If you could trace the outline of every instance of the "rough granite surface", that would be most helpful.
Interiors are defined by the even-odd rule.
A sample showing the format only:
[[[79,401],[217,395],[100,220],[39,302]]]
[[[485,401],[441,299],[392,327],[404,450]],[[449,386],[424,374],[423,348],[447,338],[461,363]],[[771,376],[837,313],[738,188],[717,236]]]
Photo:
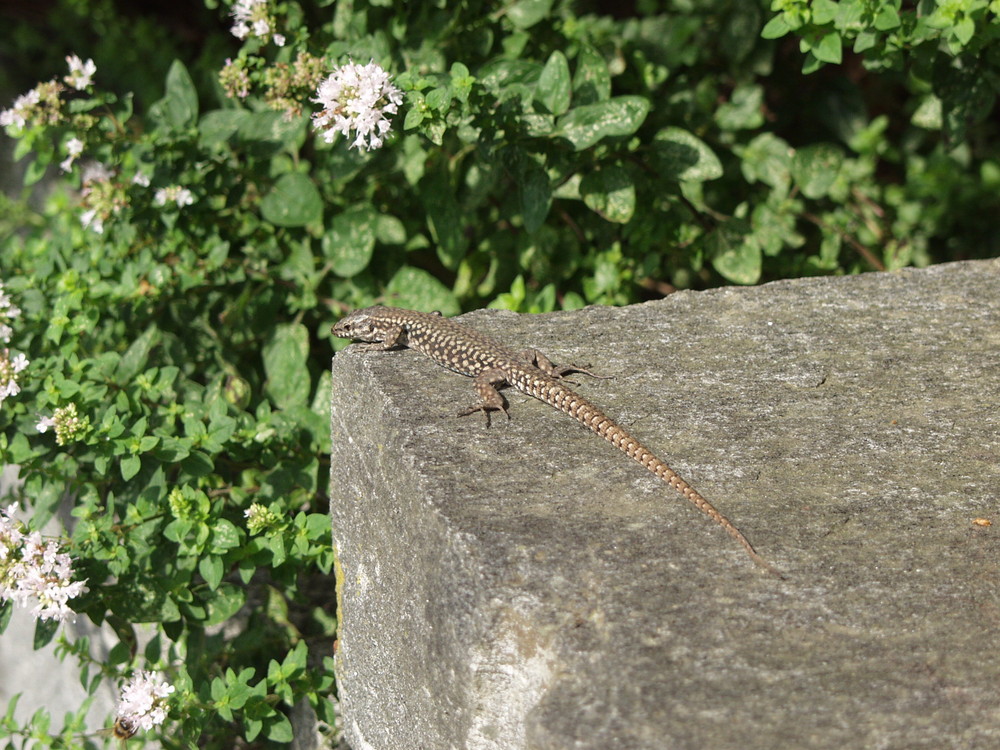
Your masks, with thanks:
[[[559,411],[507,388],[512,420],[454,416],[475,399],[471,382],[408,350],[380,353],[346,350],[333,358],[332,522],[338,558],[339,643],[337,666],[346,740],[353,750],[560,750],[846,748],[988,750],[1000,745],[1000,261],[983,261],[850,277],[805,279],[677,295],[646,304],[532,316],[482,310],[461,320],[517,349],[535,345],[555,362],[587,365],[612,380],[580,379],[578,390],[647,444],[727,515],[789,580],[763,574],[721,529],[635,463]]]

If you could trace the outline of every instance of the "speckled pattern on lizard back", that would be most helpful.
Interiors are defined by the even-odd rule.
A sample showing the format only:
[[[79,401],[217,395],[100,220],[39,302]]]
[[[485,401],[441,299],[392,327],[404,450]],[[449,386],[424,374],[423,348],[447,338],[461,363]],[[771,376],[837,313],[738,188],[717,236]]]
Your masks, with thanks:
[[[779,577],[784,577],[757,553],[745,536],[720,512],[663,461],[589,401],[559,381],[569,372],[591,373],[581,368],[569,366],[555,366],[534,348],[518,353],[474,330],[434,313],[425,313],[390,307],[376,306],[354,311],[334,325],[332,331],[336,336],[362,342],[359,347],[382,351],[398,346],[406,346],[424,354],[437,363],[458,373],[475,378],[475,387],[480,399],[477,404],[461,412],[459,417],[482,410],[489,426],[489,411],[501,411],[509,418],[506,402],[497,389],[506,384],[540,400],[569,415],[619,449],[677,491],[729,533],[762,568]]]

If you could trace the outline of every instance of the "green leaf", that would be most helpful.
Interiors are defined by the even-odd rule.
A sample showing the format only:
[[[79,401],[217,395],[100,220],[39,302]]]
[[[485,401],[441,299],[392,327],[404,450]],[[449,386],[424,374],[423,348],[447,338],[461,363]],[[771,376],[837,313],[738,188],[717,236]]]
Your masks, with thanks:
[[[755,129],[760,127],[764,124],[763,105],[763,87],[756,84],[740,84],[732,93],[728,101],[720,105],[715,113],[715,122],[724,130],[733,131],[743,129]]]
[[[40,154],[26,165],[24,179],[25,187],[33,185],[43,178],[47,172],[48,165],[50,160]]]
[[[186,438],[182,439],[176,438],[165,437],[160,440],[156,450],[153,451],[153,456],[158,460],[165,463],[176,463],[189,455],[192,441]]]
[[[741,158],[741,169],[744,176],[749,182],[761,181],[777,189],[786,190],[790,180],[790,172],[793,150],[784,140],[770,133],[763,133],[755,138],[743,148],[736,151]]]
[[[667,127],[657,133],[652,142],[654,156],[657,166],[666,178],[681,181],[701,182],[720,178],[723,173],[721,162],[709,146],[690,132],[676,127]]]
[[[0,604],[0,634],[3,634],[8,626],[11,618],[14,606],[11,601],[2,601]],[[11,708],[8,705],[8,716],[11,712]],[[13,700],[16,700],[18,694],[15,694]]]
[[[2,455],[3,463],[17,464],[27,462],[34,454],[31,444],[23,433],[17,431],[10,440],[8,448]]]
[[[30,474],[26,479],[23,488],[24,496],[31,498],[33,511],[32,516],[35,523],[40,527],[47,523],[58,509],[63,499],[64,490],[60,482],[46,481],[37,474]]]
[[[714,269],[728,280],[738,284],[754,284],[759,280],[762,268],[762,255],[760,247],[750,233],[750,226],[745,220],[733,219],[719,225],[707,238],[707,249]]]
[[[427,219],[433,234],[438,243],[437,252],[439,260],[449,269],[456,269],[465,253],[468,240],[464,231],[465,219],[454,193],[448,173],[443,166],[438,166],[427,173],[420,181],[419,186]]]
[[[226,519],[219,519],[212,529],[211,548],[213,552],[220,553],[239,546],[242,542],[244,535],[232,522]]]
[[[451,92],[449,86],[443,86],[432,90],[426,95],[425,101],[427,106],[431,109],[439,112],[443,112],[449,108],[452,98]]]
[[[245,110],[231,109],[209,111],[200,120],[198,126],[199,145],[203,148],[210,149],[225,143],[237,133],[246,123],[251,114]]]
[[[232,584],[223,583],[215,591],[215,596],[206,601],[206,616],[203,623],[206,628],[225,621],[237,612],[245,602],[246,596],[244,590]]]
[[[967,45],[971,40],[975,32],[975,23],[971,17],[966,16],[952,28],[952,33],[959,43],[959,48]]]
[[[196,477],[204,476],[212,472],[214,468],[214,463],[211,457],[201,451],[193,450],[179,462],[181,466],[189,475]]]
[[[291,724],[288,718],[283,714],[276,711],[268,722],[266,735],[269,740],[280,743],[290,743],[293,738],[293,733]]]
[[[537,99],[543,103],[550,113],[557,115],[562,115],[568,110],[572,94],[569,66],[565,55],[557,49],[549,57],[540,75],[536,91]]]
[[[871,31],[866,30],[857,33],[852,50],[856,53],[861,53],[876,46],[880,36]]]
[[[205,580],[210,590],[214,591],[220,585],[224,572],[224,566],[221,557],[214,555],[210,555],[202,558],[199,562],[198,568],[199,572]]]
[[[275,534],[265,538],[263,541],[264,546],[271,551],[272,558],[270,563],[271,567],[277,567],[281,565],[286,558],[286,552],[284,542],[284,538],[279,534]]]
[[[298,405],[304,405],[308,399],[310,387],[309,373],[306,365],[309,351],[308,329],[302,323],[276,325],[273,337],[264,347],[262,353],[265,372],[267,376],[266,390],[276,404],[283,409]]]
[[[375,245],[376,229],[379,217],[374,208],[368,203],[352,206],[334,217],[327,232],[323,236],[321,245],[324,255],[331,260],[332,271],[343,278],[350,278],[365,269],[371,260]]]
[[[50,620],[36,619],[33,643],[33,649],[37,651],[48,644],[52,639],[58,630],[61,623],[60,619],[48,619]]]
[[[304,140],[306,129],[304,118],[289,120],[280,112],[267,110],[259,112],[248,113],[241,119],[237,135],[238,140],[246,145],[253,154],[266,157],[275,154],[283,147],[291,147]]]
[[[408,266],[404,266],[398,270],[386,286],[385,294],[389,304],[424,311],[439,311],[446,316],[455,315],[461,310],[453,293],[432,275],[424,270]]]
[[[932,94],[927,94],[914,112],[911,118],[911,122],[915,125],[919,127],[931,130],[937,130],[941,128],[943,124],[942,109],[942,103],[940,99]]]
[[[411,106],[407,111],[402,124],[403,130],[406,131],[412,130],[420,126],[423,121],[431,115],[421,106]],[[421,101],[422,104],[422,96]]]
[[[776,39],[786,35],[791,29],[784,14],[779,14],[770,20],[763,28],[761,32],[761,37],[765,39]]]
[[[529,28],[548,16],[551,10],[552,0],[519,0],[510,4],[506,8],[506,16],[514,27],[520,29],[525,29]]]
[[[574,95],[578,104],[583,105],[607,100],[610,96],[611,86],[611,78],[607,63],[601,54],[591,46],[582,46],[576,58],[576,68],[572,84]]]
[[[838,11],[838,4],[830,0],[812,0],[811,4],[812,14],[812,22],[817,25],[824,25],[831,22],[836,18]]]
[[[588,148],[605,137],[630,135],[636,131],[644,120],[650,109],[649,99],[637,96],[620,96],[598,103],[577,107],[570,110],[557,121],[555,136],[562,136],[569,140],[577,151]]]
[[[809,49],[818,61],[834,64],[840,64],[842,61],[842,42],[839,33],[834,30],[825,34],[816,42],[811,44]]]
[[[549,179],[544,169],[531,162],[531,166],[525,169],[518,182],[520,192],[522,212],[525,228],[528,233],[533,234],[542,226],[549,211],[552,199],[552,192]]]
[[[243,717],[243,721],[245,729],[244,737],[249,742],[253,742],[260,733],[263,728],[263,722],[260,720],[247,717]]]
[[[763,253],[769,256],[777,256],[784,247],[800,247],[806,240],[796,229],[797,209],[801,210],[801,206],[795,206],[785,201],[776,201],[774,207],[768,203],[761,203],[754,207],[751,219],[755,241],[759,244]]]
[[[388,214],[377,214],[377,219],[375,229],[375,236],[378,242],[389,245],[403,245],[406,241],[407,237],[405,225],[395,216]]]
[[[115,381],[120,384],[126,385],[146,366],[150,350],[158,341],[158,330],[154,323],[148,327],[129,347],[118,362],[115,372]]]
[[[127,482],[133,478],[141,470],[141,458],[137,455],[132,455],[123,458],[120,463],[120,470],[123,480]]]
[[[837,178],[843,159],[843,152],[836,145],[821,143],[798,149],[792,159],[791,170],[793,177],[806,197],[816,199],[825,196]]]
[[[875,29],[882,31],[888,31],[896,28],[902,23],[896,8],[891,3],[881,3],[875,6],[879,8],[874,24]]]
[[[298,173],[288,173],[279,178],[270,191],[261,201],[261,213],[264,219],[277,226],[296,227],[321,221],[323,205],[319,191],[306,175]]]
[[[834,12],[834,24],[837,29],[845,33],[845,35],[864,27],[865,23],[866,6],[866,0],[841,0],[835,5]]]
[[[153,104],[150,110],[151,116],[167,129],[182,130],[195,124],[198,114],[198,102],[197,93],[190,75],[181,60],[174,60],[168,72],[164,97]]]
[[[636,195],[634,183],[628,171],[620,165],[613,165],[590,173],[581,180],[580,189],[584,202],[590,209],[608,221],[624,224],[629,222],[634,214],[636,205]]]

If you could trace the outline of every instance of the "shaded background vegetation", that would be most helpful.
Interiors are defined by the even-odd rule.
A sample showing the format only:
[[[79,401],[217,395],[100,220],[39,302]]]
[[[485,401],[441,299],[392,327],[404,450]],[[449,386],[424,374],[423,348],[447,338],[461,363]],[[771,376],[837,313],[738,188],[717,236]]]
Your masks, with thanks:
[[[860,0],[675,0],[671,2],[303,2],[278,5],[291,42],[281,50],[231,36],[227,6],[216,3],[53,0],[4,4],[0,83],[8,102],[40,81],[63,75],[68,53],[97,62],[94,95],[73,94],[73,112],[116,124],[79,133],[67,125],[34,129],[22,139],[28,186],[0,200],[0,278],[24,313],[10,346],[31,359],[21,394],[0,408],[0,462],[20,465],[25,504],[42,524],[66,496],[75,500],[71,547],[92,590],[76,604],[82,615],[113,625],[122,642],[111,664],[89,663],[85,643],[65,646],[80,659],[88,687],[143,666],[166,669],[177,688],[165,748],[288,741],[291,706],[306,703],[331,723],[333,617],[328,574],[333,563],[326,520],[328,367],[331,323],[348,309],[378,302],[453,313],[489,305],[532,313],[591,304],[625,304],[674,291],[816,274],[844,274],[996,255],[1000,167],[995,110],[998,65],[996,16],[981,0],[907,3]],[[334,64],[373,59],[393,73],[406,98],[385,148],[364,154],[315,138],[306,114],[288,118],[266,99],[269,77],[303,50]],[[80,175],[55,168],[70,133],[87,138],[86,155],[120,171],[129,202],[100,235],[80,226]],[[89,421],[74,443],[59,447],[35,428],[38,417],[70,403]],[[127,178],[138,170],[152,179],[152,187],[190,186],[197,200],[183,209],[159,207]],[[255,91],[245,102],[227,98],[217,77],[227,57],[246,62]],[[267,506],[278,520],[258,532],[246,530],[245,513],[253,502]],[[157,627],[152,645],[136,653],[134,624]]]

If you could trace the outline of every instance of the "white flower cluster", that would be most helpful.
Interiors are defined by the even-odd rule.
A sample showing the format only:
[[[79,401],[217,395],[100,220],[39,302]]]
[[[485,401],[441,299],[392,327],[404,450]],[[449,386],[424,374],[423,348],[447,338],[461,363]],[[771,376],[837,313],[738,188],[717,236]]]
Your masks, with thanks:
[[[13,127],[17,131],[24,129],[29,122],[60,120],[58,113],[62,85],[54,80],[38,84],[35,88],[18,97],[10,108],[0,111],[0,127]],[[92,78],[96,71],[96,65],[90,58],[84,63],[76,54],[65,57],[70,71],[62,80],[74,89],[83,90],[92,85]]]
[[[69,85],[78,90],[84,90],[92,84],[92,78],[96,71],[96,65],[91,58],[84,63],[77,55],[70,55],[65,58],[70,70],[70,74],[64,77],[64,81]]]
[[[275,25],[275,21],[270,12],[268,0],[236,0],[232,8],[231,13],[235,22],[231,29],[233,35],[242,40],[250,36],[255,36],[267,42],[270,37],[278,47],[284,46],[286,40],[284,36],[273,32]]]
[[[28,367],[29,362],[23,353],[18,353],[11,360],[10,349],[2,349],[0,353],[0,406],[5,398],[16,396],[21,389],[17,381],[17,375]]]
[[[107,167],[97,162],[90,162],[85,164],[82,170],[81,181],[82,185],[81,196],[83,204],[86,208],[80,215],[82,225],[98,234],[102,234],[104,230],[104,221],[119,211],[124,204],[117,194],[112,179],[114,175]]]
[[[55,619],[62,621],[75,619],[75,614],[66,602],[88,591],[85,581],[72,581],[72,561],[68,554],[60,552],[58,543],[52,540],[44,542],[39,532],[24,533],[13,515],[17,505],[0,510],[0,599],[13,601],[17,605],[25,607],[34,602],[32,613],[35,618],[44,620]]]
[[[277,526],[280,520],[279,516],[273,511],[261,504],[254,502],[249,508],[244,511],[244,515],[247,520],[247,527],[252,535],[256,535]]]
[[[9,296],[4,291],[4,283],[0,280],[0,341],[8,344],[13,331],[8,324],[20,316],[21,312],[20,308],[16,307]]]
[[[395,115],[402,100],[402,94],[399,89],[390,83],[389,74],[373,61],[363,67],[351,61],[336,70],[318,86],[317,97],[312,100],[324,106],[321,112],[313,114],[314,126],[321,131],[326,142],[332,142],[338,132],[349,138],[352,130],[357,133],[351,145],[359,150],[363,149],[372,150],[381,147],[391,126],[389,115]]]
[[[0,352],[0,406],[7,397],[17,396],[21,389],[17,381],[17,375],[28,367],[29,362],[22,352],[12,356],[9,348],[2,348]],[[4,284],[0,280],[0,341],[8,344],[13,333],[10,323],[20,316],[21,311],[4,291]]]
[[[56,409],[52,417],[41,415],[35,426],[39,433],[45,433],[50,429],[54,429],[57,444],[61,446],[73,441],[83,439],[89,430],[90,422],[87,416],[80,416],[75,403],[71,403],[66,406]]]
[[[38,88],[30,90],[16,99],[11,107],[0,112],[0,126],[13,126],[18,130],[23,129],[35,107],[39,103],[41,98]]]
[[[84,148],[84,143],[79,139],[75,137],[71,137],[66,143],[67,158],[60,162],[60,169],[64,172],[69,172],[75,159],[79,157]]]
[[[117,717],[116,724],[124,725],[134,732],[140,729],[147,731],[164,722],[167,716],[167,697],[176,689],[163,680],[159,674],[148,671],[140,671],[122,687],[120,702],[116,712]]]
[[[169,202],[175,203],[179,207],[183,207],[195,203],[194,197],[190,190],[181,186],[173,185],[163,188],[157,189],[154,195],[154,203],[159,206],[164,206]]]

